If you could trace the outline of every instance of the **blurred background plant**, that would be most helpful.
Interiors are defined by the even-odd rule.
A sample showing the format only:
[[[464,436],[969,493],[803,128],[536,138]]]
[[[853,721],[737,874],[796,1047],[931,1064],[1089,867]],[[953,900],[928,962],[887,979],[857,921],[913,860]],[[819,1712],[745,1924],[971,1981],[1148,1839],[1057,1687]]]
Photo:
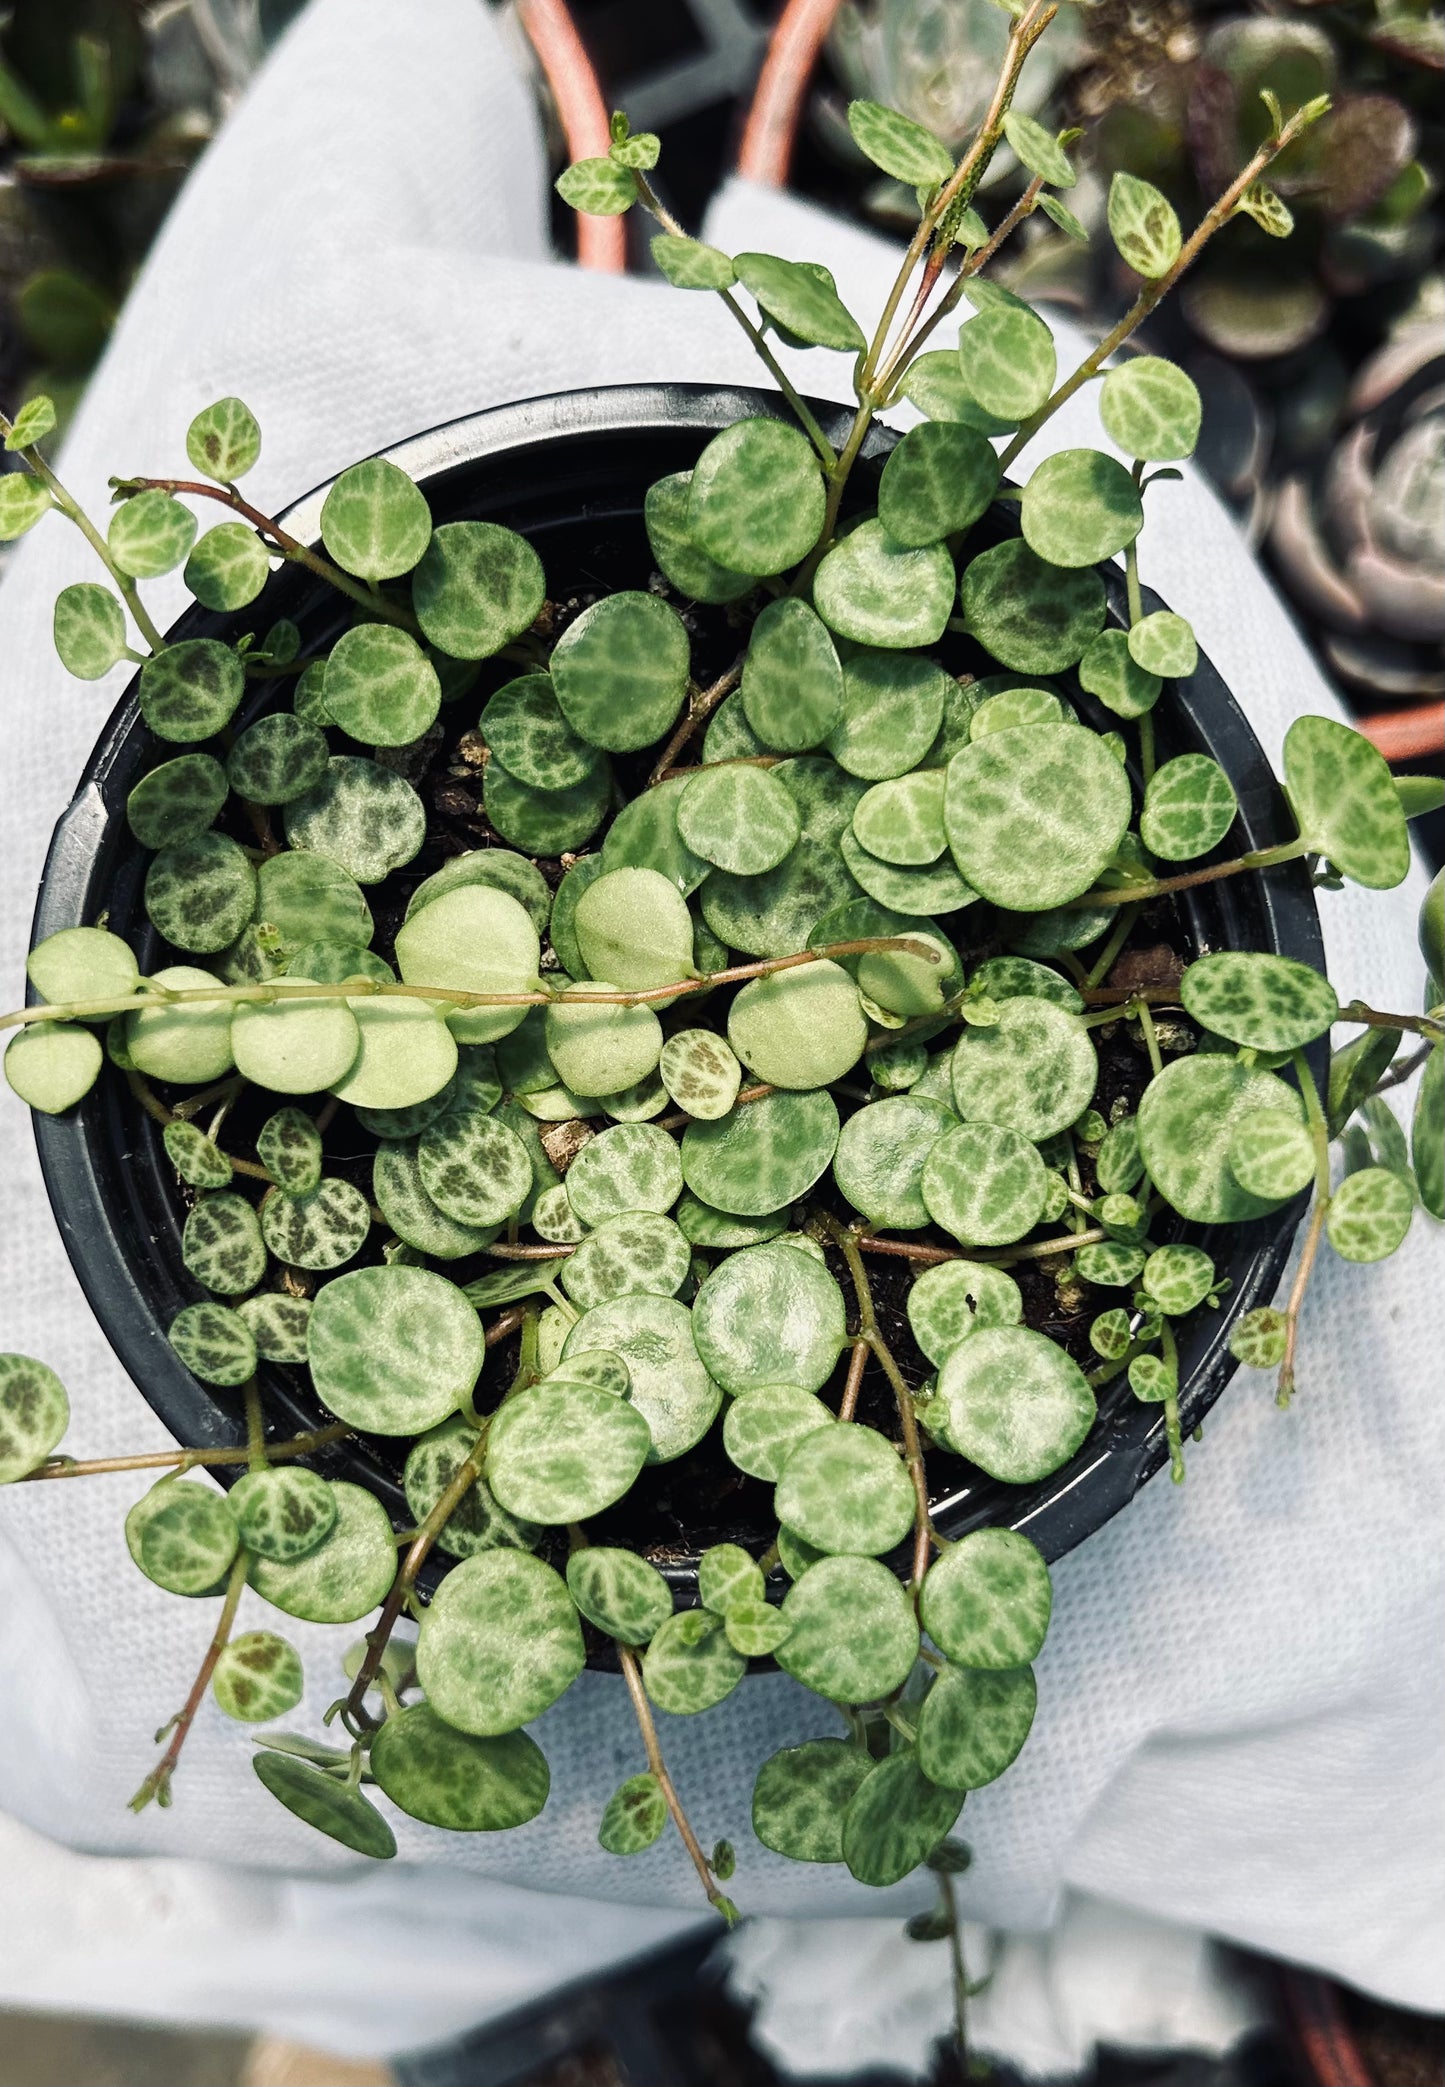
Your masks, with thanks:
[[[12,411],[34,392],[49,393],[66,419],[103,347],[132,278],[193,161],[300,0],[14,0],[0,7],[0,394]]]

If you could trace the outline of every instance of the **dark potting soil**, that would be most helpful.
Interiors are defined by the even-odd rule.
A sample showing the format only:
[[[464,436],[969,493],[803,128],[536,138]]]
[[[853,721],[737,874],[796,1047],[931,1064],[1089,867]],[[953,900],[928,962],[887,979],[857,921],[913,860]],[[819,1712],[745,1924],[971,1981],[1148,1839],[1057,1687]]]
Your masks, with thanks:
[[[467,693],[449,702],[431,732],[413,747],[390,750],[356,749],[398,770],[419,790],[428,810],[427,836],[417,859],[367,891],[376,924],[373,947],[389,961],[412,891],[447,860],[467,850],[509,845],[490,828],[481,803],[486,749],[475,722],[489,694],[526,668],[497,659],[483,662]],[[773,1539],[772,1488],[739,1472],[724,1455],[716,1429],[694,1451],[666,1465],[647,1468],[624,1501],[591,1524],[595,1541],[627,1545],[662,1564],[688,1559],[715,1542],[736,1541],[757,1550]],[[1056,1263],[1023,1261],[1011,1270],[1024,1295],[1024,1323],[1058,1341],[1086,1369],[1098,1361],[1088,1343],[1088,1325],[1099,1310],[1116,1301],[1054,1272]],[[1109,977],[1116,984],[1166,983],[1176,979],[1189,951],[1172,900],[1144,907]],[[724,672],[743,647],[755,605],[701,606],[675,598],[654,573],[649,587],[671,601],[690,629],[696,684],[706,686]],[[902,1258],[869,1255],[867,1263],[878,1322],[910,1387],[921,1385],[931,1369],[912,1338],[905,1307],[915,1265]],[[1150,1074],[1147,1053],[1137,1025],[1119,1021],[1094,1031],[1100,1061],[1096,1106],[1102,1114],[1135,1108]],[[587,559],[587,585],[544,608],[537,633],[552,639],[597,597],[637,580],[637,554],[612,538]],[[368,1195],[376,1141],[343,1109],[326,1134],[327,1170],[344,1175]],[[993,909],[980,902],[939,922],[969,966],[1002,949]],[[247,1089],[226,1119],[223,1142],[237,1156],[253,1156],[255,1136],[276,1104],[273,1097]],[[881,1370],[871,1361],[862,1382],[858,1418],[896,1437],[895,1403]],[[519,1341],[512,1333],[491,1350],[478,1396],[483,1410],[495,1405],[516,1371]],[[941,1500],[972,1470],[953,1454],[929,1448],[930,1492]],[[938,649],[947,668],[962,677],[993,667],[967,639],[951,637]],[[656,751],[614,759],[621,802],[643,789]],[[725,1031],[729,991],[726,987],[691,1003],[687,1020]],[[399,1478],[407,1443],[368,1437],[367,1448],[385,1470]],[[463,1283],[497,1264],[484,1256],[447,1265],[447,1274]],[[299,1403],[321,1425],[329,1418],[298,1371],[293,1374]],[[257,825],[232,804],[224,818],[239,839],[254,845]],[[829,1264],[854,1315],[852,1286],[840,1255],[829,1249]],[[830,1186],[815,1201],[844,1219],[856,1216]],[[536,863],[554,889],[573,857]],[[307,1294],[324,1278],[286,1270],[286,1285]],[[1088,1156],[1079,1152],[1080,1186],[1087,1196],[1096,1189]],[[951,1249],[955,1242],[932,1228],[909,1239]],[[380,1260],[382,1229],[378,1226],[358,1262]],[[543,1540],[541,1556],[566,1550],[561,1531]],[[822,1395],[837,1400],[847,1356]],[[1183,1024],[1173,1041],[1189,1048],[1193,1033]],[[860,1103],[838,1095],[844,1115]],[[292,1428],[278,1420],[272,1430],[278,1438]],[[177,1184],[177,1197],[190,1202],[192,1192]]]

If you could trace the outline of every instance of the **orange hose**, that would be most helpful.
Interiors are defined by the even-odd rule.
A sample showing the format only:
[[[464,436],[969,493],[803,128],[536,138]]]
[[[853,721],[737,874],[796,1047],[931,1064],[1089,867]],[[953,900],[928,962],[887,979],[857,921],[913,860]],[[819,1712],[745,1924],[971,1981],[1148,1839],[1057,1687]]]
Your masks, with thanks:
[[[609,112],[595,72],[564,0],[518,0],[518,17],[538,59],[555,101],[571,159],[606,156],[610,142]],[[625,273],[627,259],[625,218],[577,214],[577,257],[581,267],[608,273]]]
[[[767,187],[782,188],[786,183],[805,96],[824,41],[842,0],[788,0],[772,36],[745,126],[737,163],[738,175]]]
[[[1357,729],[1368,738],[1389,762],[1420,760],[1445,753],[1445,702],[1426,702],[1398,710],[1364,715],[1357,719]]]

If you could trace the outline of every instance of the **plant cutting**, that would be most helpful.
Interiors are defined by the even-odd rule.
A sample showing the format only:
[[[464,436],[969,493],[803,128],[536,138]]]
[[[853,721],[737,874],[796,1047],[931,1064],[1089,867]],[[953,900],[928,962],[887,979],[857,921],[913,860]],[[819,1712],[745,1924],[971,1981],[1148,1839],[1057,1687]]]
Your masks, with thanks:
[[[1145,608],[1133,551],[1152,463],[1188,451],[1195,416],[1167,364],[1059,374],[1034,315],[978,288],[984,241],[961,250],[971,175],[1007,128],[1009,76],[976,151],[928,173],[916,252],[871,345],[820,274],[763,256],[722,257],[663,225],[662,264],[722,288],[757,337],[841,338],[859,354],[857,415],[837,444],[811,404],[726,426],[648,498],[651,555],[628,586],[577,596],[523,535],[486,521],[436,521],[423,492],[384,460],[345,472],[325,499],[318,547],[259,511],[240,490],[260,435],[235,400],[198,416],[186,480],[127,480],[100,549],[110,574],[57,604],[61,657],[92,675],[132,652],[154,761],[127,801],[150,926],[132,942],[99,917],[39,942],[6,1073],[33,1108],[63,1113],[120,1086],[166,1139],[194,1295],[169,1330],[176,1353],[248,1426],[236,1449],[180,1450],[128,1517],[132,1553],[157,1585],[221,1603],[202,1671],[137,1799],[164,1798],[205,1695],[266,1729],[256,1774],[285,1805],[355,1848],[391,1852],[387,1805],[456,1831],[518,1825],[546,1802],[546,1762],[525,1730],[608,1645],[639,1715],[638,1764],[599,1824],[605,1845],[627,1854],[675,1823],[711,1900],[728,1913],[733,1850],[698,1832],[665,1764],[653,1713],[706,1711],[768,1656],[821,1697],[818,1737],[760,1766],[752,1826],[765,1845],[884,1884],[931,1860],[951,1905],[963,1796],[1004,1770],[1026,1738],[1050,1593],[1042,1555],[1006,1526],[949,1539],[933,1505],[964,1465],[1021,1486],[1076,1453],[1109,1386],[1158,1409],[1180,1461],[1178,1338],[1215,1297],[1230,1229],[1287,1209],[1320,1163],[1309,1052],[1340,1012],[1333,986],[1268,952],[1190,948],[1178,894],[1313,860],[1381,888],[1405,874],[1405,813],[1363,741],[1321,719],[1290,742],[1296,840],[1230,854],[1231,784],[1205,756],[1158,759],[1154,709],[1193,651],[1182,620]],[[628,1506],[704,1448],[773,1518],[763,1542],[709,1541],[681,1610],[660,1543],[622,1540]],[[282,1631],[230,1635],[248,1582],[282,1614],[343,1623],[380,1611],[326,1730],[288,1735],[300,1666]],[[983,415],[1009,443],[1094,375],[1135,470],[1099,452],[1051,460],[1008,502]],[[57,1455],[65,1398],[40,1363],[6,1365],[7,1469],[24,1484],[86,1473]],[[1343,1251],[1378,1246],[1404,1177],[1372,1162],[1332,1195],[1326,1144],[1319,1222]],[[448,760],[479,773],[488,845],[429,858],[428,773]],[[276,559],[303,565],[346,615],[320,654],[259,608]],[[311,1461],[346,1435],[395,1451],[411,1509],[401,1540],[381,1499]],[[180,561],[230,638],[156,632],[139,584]],[[612,158],[571,178],[584,200],[650,199],[650,144],[619,127]],[[863,456],[874,415],[906,380],[943,405],[874,471]],[[1121,189],[1120,237],[1149,228],[1150,296],[1184,255],[1150,194]],[[75,511],[33,423],[12,430],[30,507]],[[303,1374],[329,1419],[302,1437],[277,1427],[281,1373]],[[959,283],[983,301],[954,351],[919,347]],[[1439,1042],[1439,1018],[1350,1011],[1365,1032]],[[1100,563],[1123,550],[1134,617],[1111,629]],[[856,116],[880,155],[927,149],[881,110]],[[1013,124],[1057,183],[1067,151]],[[195,1483],[193,1463],[236,1475],[226,1495]],[[1286,1346],[1298,1310],[1249,1332]],[[1014,72],[1045,15],[1016,27]],[[194,505],[230,510],[199,537]]]

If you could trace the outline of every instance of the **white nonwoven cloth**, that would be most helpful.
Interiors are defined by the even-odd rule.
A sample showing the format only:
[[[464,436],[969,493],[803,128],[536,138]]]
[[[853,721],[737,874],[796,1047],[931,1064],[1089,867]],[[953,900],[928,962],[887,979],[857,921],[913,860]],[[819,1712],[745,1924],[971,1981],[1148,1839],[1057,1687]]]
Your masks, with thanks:
[[[1246,1374],[1215,1410],[1182,1492],[1161,1481],[1056,1571],[1056,1618],[1039,1669],[1041,1713],[1024,1758],[997,1787],[970,1798],[962,1825],[977,1854],[963,1897],[969,1918],[1018,1931],[1047,1928],[1070,1889],[1320,1965],[1409,2005],[1445,2005],[1441,1482],[1445,1429],[1437,1383],[1441,1238],[1421,1219],[1405,1251],[1378,1270],[1325,1263],[1312,1292],[1294,1411],[1278,1414],[1265,1379]],[[265,431],[250,497],[275,509],[356,458],[450,416],[574,385],[653,379],[752,379],[751,350],[714,299],[557,266],[545,248],[545,170],[530,98],[476,0],[313,0],[186,187],[138,283],[60,459],[66,483],[102,517],[109,473],[181,469],[192,414],[223,392],[245,397]],[[352,2049],[413,2044],[597,1962],[682,1929],[697,1909],[696,1884],[674,1836],[627,1863],[603,1855],[594,1837],[606,1794],[642,1761],[620,1683],[590,1674],[537,1727],[554,1775],[544,1816],[507,1836],[446,1838],[397,1818],[401,1862],[369,1873],[282,1812],[248,1773],[249,1738],[208,1706],[188,1744],[171,1811],[130,1815],[124,1803],[152,1761],[151,1731],[185,1696],[210,1620],[140,1580],[125,1557],[121,1519],[144,1481],[115,1477],[13,1489],[0,1500],[0,1804],[36,1833],[111,1857],[161,1856],[196,1910],[227,1899],[224,1954],[199,1942],[134,1986],[136,2010],[258,2020]],[[50,648],[53,595],[96,569],[77,534],[53,516],[19,547],[0,600],[0,766],[7,874],[0,900],[0,977],[18,1000],[33,897],[49,833],[125,676],[94,686],[70,680]],[[1192,474],[1151,492],[1142,576],[1193,621],[1273,757],[1292,715],[1337,709],[1295,631],[1208,488]],[[777,1746],[836,1729],[826,1708],[780,1677],[754,1680],[699,1720],[662,1718],[664,1745],[704,1841],[727,1833],[741,1850],[736,1895],[749,1912],[874,1917],[923,1903],[921,1883],[871,1894],[834,1869],[783,1864],[752,1841],[747,1798],[756,1764]],[[0,1218],[7,1249],[0,1344],[50,1361],[71,1388],[80,1456],[166,1446],[166,1435],[112,1356],[73,1279],[42,1191],[24,1111],[13,1100],[1,1119]],[[1418,1006],[1417,873],[1400,892],[1322,897],[1331,969],[1343,997]],[[801,206],[730,185],[708,228],[721,243],[822,258],[862,313],[876,311],[893,249]],[[285,1625],[308,1660],[311,1717],[336,1695],[336,1655],[359,1631]],[[392,1979],[387,1937],[409,1920],[426,1922],[432,1977]],[[304,2000],[276,1998],[245,1962],[291,1937]],[[791,361],[813,392],[843,396],[845,360],[819,350]],[[1055,447],[1096,436],[1092,404],[1081,397],[1048,433]],[[23,1860],[0,1898],[0,1924],[27,1940]],[[145,589],[162,626],[183,606],[175,579]],[[0,1947],[0,2001],[22,2002],[11,1980],[26,1956]],[[210,1964],[188,1999],[180,1966]],[[276,1620],[249,1597],[243,1624]]]

